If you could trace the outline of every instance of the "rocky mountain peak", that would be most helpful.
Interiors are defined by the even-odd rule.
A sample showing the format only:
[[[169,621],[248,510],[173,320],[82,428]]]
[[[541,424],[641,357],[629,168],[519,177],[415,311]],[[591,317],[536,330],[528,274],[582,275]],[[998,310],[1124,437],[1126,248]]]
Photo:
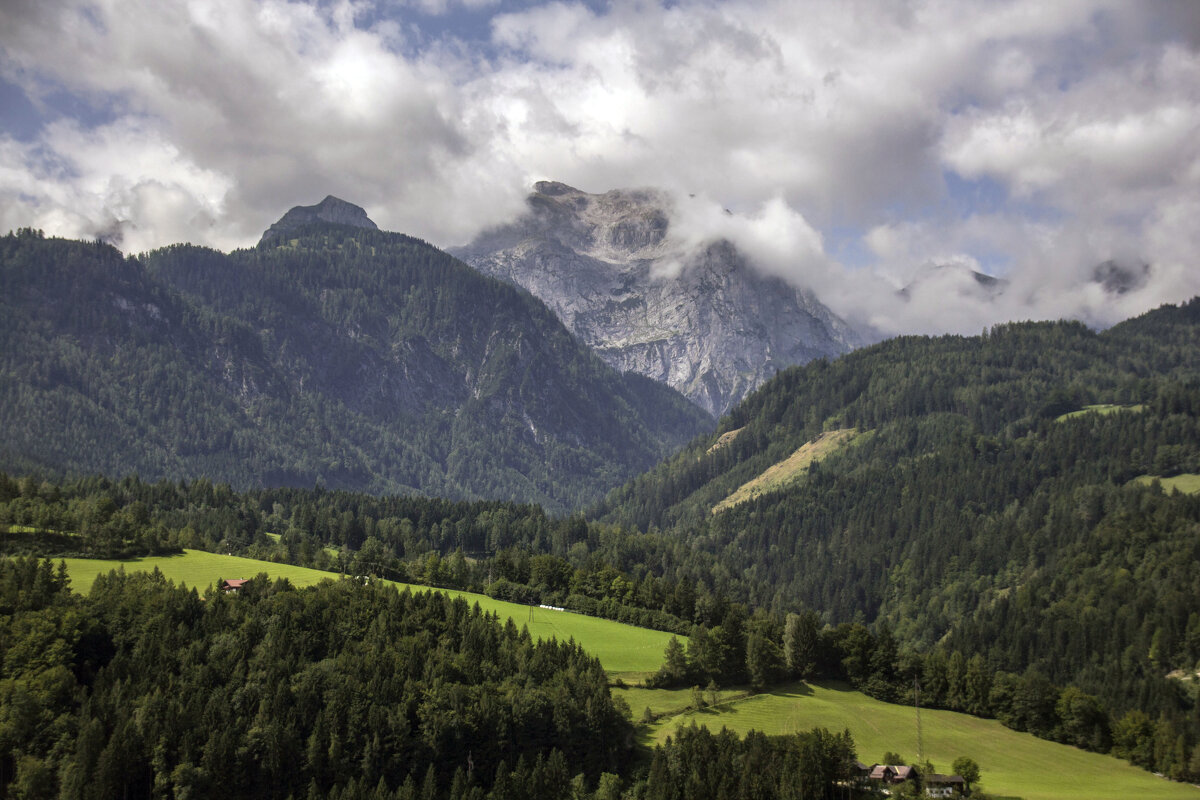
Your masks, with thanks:
[[[714,415],[722,414],[780,369],[816,358],[842,354],[858,344],[858,336],[811,293],[764,274],[730,242],[717,239],[687,248],[670,237],[673,197],[655,188],[617,189],[595,195],[558,182],[541,181],[528,198],[526,213],[510,224],[489,231],[453,253],[482,272],[523,287],[546,303],[581,340],[617,369],[635,372],[668,384]]]
[[[568,194],[582,194],[578,189],[556,181],[539,181],[534,184],[534,189],[536,193],[548,196],[558,196]]]
[[[315,222],[324,222],[359,227],[378,231],[378,226],[370,219],[363,208],[329,194],[319,204],[293,207],[265,231],[259,243],[282,237],[285,232]]]
[[[653,189],[615,190],[600,194],[590,194],[558,182],[542,181],[535,184],[535,192],[529,197],[530,218],[520,224],[521,232],[543,236],[575,251],[603,261],[624,262],[632,258],[654,258],[662,255],[661,249],[666,241],[669,225],[670,197]]]

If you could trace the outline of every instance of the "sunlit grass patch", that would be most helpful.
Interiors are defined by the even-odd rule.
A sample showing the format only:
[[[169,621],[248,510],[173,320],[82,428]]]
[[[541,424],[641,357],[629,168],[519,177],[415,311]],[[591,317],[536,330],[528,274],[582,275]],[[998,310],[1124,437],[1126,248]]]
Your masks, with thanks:
[[[854,439],[858,432],[853,429],[839,429],[821,434],[816,440],[804,444],[786,459],[771,466],[761,474],[744,484],[722,501],[714,506],[712,510],[714,514],[728,508],[784,486],[802,477],[813,463],[818,462]]]
[[[921,716],[925,757],[939,770],[948,771],[955,757],[970,756],[982,769],[981,788],[989,794],[1019,796],[1028,800],[1124,800],[1135,796],[1165,800],[1176,798],[1200,799],[1200,789],[1162,779],[1111,756],[1092,753],[1007,729],[998,722],[947,711],[922,709]],[[911,763],[918,758],[916,713],[913,707],[884,703],[836,683],[810,685],[799,683],[695,713],[688,712],[664,719],[652,727],[654,740],[662,741],[677,728],[695,723],[715,731],[724,726],[742,735],[753,729],[776,735],[805,731],[820,726],[836,731],[851,730],[861,762],[878,762],[888,750],[898,753]]]

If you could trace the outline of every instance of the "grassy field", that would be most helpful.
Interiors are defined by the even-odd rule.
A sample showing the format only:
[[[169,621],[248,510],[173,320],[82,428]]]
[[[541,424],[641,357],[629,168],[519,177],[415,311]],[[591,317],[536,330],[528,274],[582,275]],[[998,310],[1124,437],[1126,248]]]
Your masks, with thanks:
[[[682,713],[691,707],[692,699],[692,692],[691,688],[656,690],[637,687],[615,688],[613,694],[626,700],[636,719],[640,719],[645,709],[649,708],[654,715],[674,715]],[[718,690],[718,702],[722,703],[747,695],[743,689]],[[709,691],[704,692],[705,703],[709,701]]]
[[[1200,474],[1181,474],[1168,478],[1164,478],[1148,475],[1138,476],[1133,482],[1147,485],[1156,480],[1160,482],[1164,492],[1169,493],[1176,490],[1186,494],[1200,494]]]
[[[948,771],[953,760],[963,754],[976,760],[982,771],[981,789],[991,794],[1022,797],[1026,800],[1120,800],[1140,798],[1200,800],[1200,790],[1191,786],[1167,781],[1110,756],[1091,753],[1007,729],[998,722],[947,711],[923,710],[921,714],[925,754],[938,770]],[[793,684],[771,693],[730,702],[697,713],[688,712],[659,721],[653,728],[653,737],[660,742],[678,727],[695,723],[717,731],[723,726],[742,734],[754,728],[769,734],[786,734],[822,726],[834,731],[851,730],[861,762],[878,762],[887,751],[894,751],[911,762],[918,758],[915,712],[911,707],[882,703],[838,684]],[[634,708],[634,718],[639,718],[641,709],[656,702],[642,697]],[[672,699],[664,697],[658,704],[668,706]]]
[[[541,639],[556,638],[563,640],[573,638],[590,653],[597,656],[610,674],[632,680],[657,669],[662,664],[663,652],[672,634],[639,628],[612,621],[569,612],[560,612],[499,601],[481,594],[438,589],[450,595],[460,595],[487,611],[496,612],[502,620],[510,618],[519,626],[528,626],[531,635]],[[312,585],[324,579],[337,578],[335,574],[306,568],[191,550],[182,555],[144,558],[125,561],[110,561],[87,559],[65,559],[74,589],[85,593],[89,591],[97,575],[116,569],[149,571],[157,567],[167,578],[202,590],[222,579],[249,578],[263,571],[274,578],[282,576],[298,586]],[[413,591],[427,591],[430,587],[410,586]],[[410,585],[395,583],[402,588]]]
[[[222,579],[250,578],[262,571],[274,578],[283,577],[298,586],[312,585],[324,579],[338,577],[330,573],[305,568],[187,549],[183,555],[151,557],[120,561],[77,558],[65,558],[74,590],[84,593],[89,592],[97,575],[123,568],[126,572],[137,571],[150,571],[157,567],[169,580],[202,590]]]
[[[717,513],[724,509],[746,501],[794,481],[803,475],[812,463],[816,462],[853,440],[857,433],[854,429],[842,429],[823,433],[817,439],[802,446],[786,459],[770,467],[760,475],[744,484],[726,498],[713,507],[712,513]]]
[[[1125,406],[1114,404],[1096,404],[1086,406],[1080,410],[1066,413],[1056,418],[1058,422],[1074,418],[1093,413],[1106,414],[1122,411],[1140,412],[1144,410],[1144,406],[1139,404]]]

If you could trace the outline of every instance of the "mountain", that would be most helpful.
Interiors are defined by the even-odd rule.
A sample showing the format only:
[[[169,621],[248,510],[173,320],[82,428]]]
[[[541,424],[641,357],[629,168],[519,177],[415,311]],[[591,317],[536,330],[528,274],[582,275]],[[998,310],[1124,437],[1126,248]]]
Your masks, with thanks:
[[[1073,322],[998,325],[982,336],[902,337],[781,373],[724,417],[714,435],[696,441],[665,463],[613,493],[594,511],[597,520],[663,532],[675,545],[673,575],[696,574],[704,563],[718,563],[728,591],[757,605],[785,609],[799,601],[833,623],[863,620],[920,652],[938,645],[981,656],[990,668],[1039,676],[1104,697],[1115,714],[1136,705],[1170,714],[1186,706],[1167,674],[1192,675],[1200,656],[1200,496],[1173,491],[1200,485],[1200,303],[1200,297],[1180,306],[1166,306],[1099,333]]]
[[[528,212],[513,223],[485,233],[465,247],[451,251],[482,272],[521,286],[543,300],[578,337],[618,370],[633,371],[672,386],[708,412],[719,416],[781,368],[847,352],[859,343],[857,335],[809,292],[760,273],[732,243],[717,239],[686,251],[670,238],[671,199],[664,193],[652,190],[618,190],[592,195],[557,182],[538,182],[528,201]]]
[[[350,204],[328,199],[318,206],[288,212],[258,247],[229,253],[179,244],[132,259],[101,243],[47,239],[28,229],[1,239],[0,394],[6,418],[0,437],[0,468],[187,479],[204,476],[238,486],[296,485],[536,502],[558,511],[576,507],[653,464],[712,423],[676,392],[639,376],[618,374],[578,342],[540,301],[502,282],[486,277],[422,241],[373,229]],[[321,221],[322,213],[357,221],[351,225]]]
[[[368,216],[364,208],[330,195],[314,206],[297,206],[292,208],[279,220],[268,228],[260,239],[260,244],[267,243],[283,238],[287,234],[309,224],[322,222],[352,226],[374,230],[378,230],[377,226]]]

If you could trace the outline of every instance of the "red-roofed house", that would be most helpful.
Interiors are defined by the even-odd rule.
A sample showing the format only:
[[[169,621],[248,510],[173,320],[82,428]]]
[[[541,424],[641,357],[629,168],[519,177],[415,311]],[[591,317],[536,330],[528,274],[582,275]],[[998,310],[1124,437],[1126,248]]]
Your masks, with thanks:
[[[241,589],[248,579],[232,579],[228,580],[220,580],[218,586],[219,589],[226,593],[235,592]]]

